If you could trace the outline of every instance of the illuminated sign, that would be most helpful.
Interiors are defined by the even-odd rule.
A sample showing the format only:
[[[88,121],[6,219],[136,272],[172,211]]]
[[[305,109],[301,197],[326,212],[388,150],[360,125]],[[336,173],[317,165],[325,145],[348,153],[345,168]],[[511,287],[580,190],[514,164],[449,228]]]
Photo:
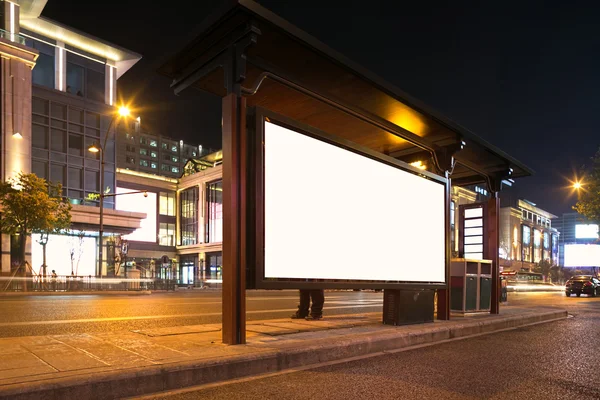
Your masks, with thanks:
[[[564,267],[600,267],[600,245],[596,244],[565,244],[564,249]]]
[[[85,237],[61,235],[49,235],[46,247],[46,256],[47,274],[50,275],[52,270],[55,270],[57,275],[71,275],[71,267],[73,269],[74,274],[81,276],[96,275],[97,245],[97,238],[84,236]],[[40,234],[32,234],[32,264],[36,273],[43,262],[43,247],[39,244]],[[71,252],[73,256],[71,259]]]
[[[599,228],[598,224],[577,224],[575,227],[575,237],[578,239],[599,239]]]
[[[135,190],[117,187],[116,192],[119,195],[115,196],[117,210],[135,212],[146,213],[146,218],[141,221],[141,227],[129,235],[124,235],[123,238],[130,241],[139,241],[157,243],[157,200],[156,193],[148,192],[146,198],[143,193],[139,193],[127,194],[133,192],[139,192]]]
[[[445,283],[445,210],[445,185],[440,181],[427,179],[418,175],[266,121],[264,127],[264,278],[423,282]],[[307,157],[315,161],[307,163]]]

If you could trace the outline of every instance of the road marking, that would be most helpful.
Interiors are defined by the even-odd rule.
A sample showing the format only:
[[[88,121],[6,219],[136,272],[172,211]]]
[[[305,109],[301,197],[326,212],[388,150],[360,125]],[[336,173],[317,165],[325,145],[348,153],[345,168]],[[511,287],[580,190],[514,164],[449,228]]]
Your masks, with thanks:
[[[221,316],[222,312],[216,312],[212,313],[204,313],[184,314],[166,315],[144,316],[119,317],[103,318],[74,319],[68,320],[33,321],[17,322],[8,322],[0,323],[0,327],[26,326],[37,325],[54,325],[63,324],[86,323],[139,320],[155,319],[178,318],[203,317],[214,316]],[[324,310],[329,310],[355,308],[366,308],[381,307],[382,303],[380,304],[371,304],[346,306],[324,307]],[[288,309],[262,310],[253,310],[245,312],[248,314],[275,313],[280,312],[292,312],[297,311],[297,308],[292,308]]]

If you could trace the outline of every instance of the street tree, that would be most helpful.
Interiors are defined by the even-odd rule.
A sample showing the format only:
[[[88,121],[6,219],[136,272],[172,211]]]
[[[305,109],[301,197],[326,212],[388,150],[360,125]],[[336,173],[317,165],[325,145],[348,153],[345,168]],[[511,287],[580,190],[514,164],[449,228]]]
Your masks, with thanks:
[[[600,148],[593,157],[591,168],[585,176],[583,184],[579,192],[578,201],[573,208],[587,219],[592,222],[600,223]]]
[[[27,237],[34,233],[59,233],[69,228],[71,223],[71,205],[62,195],[62,185],[50,183],[34,174],[19,173],[18,175],[4,182],[0,182],[0,204],[2,215],[0,219],[0,232],[17,236],[19,245],[17,268],[22,268],[22,272],[25,273],[25,254]]]

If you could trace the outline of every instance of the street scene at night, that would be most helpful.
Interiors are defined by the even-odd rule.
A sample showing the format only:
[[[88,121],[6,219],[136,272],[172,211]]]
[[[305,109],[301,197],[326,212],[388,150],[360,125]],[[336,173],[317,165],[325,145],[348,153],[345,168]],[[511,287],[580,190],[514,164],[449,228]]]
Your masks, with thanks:
[[[481,3],[239,0],[182,1],[172,5],[136,0],[100,3],[70,0],[0,0],[0,87],[0,399],[402,399],[425,398],[472,399],[598,399],[600,391],[595,375],[600,327],[600,151],[596,94],[600,89],[600,57],[591,50],[600,47],[599,5],[574,2]]]

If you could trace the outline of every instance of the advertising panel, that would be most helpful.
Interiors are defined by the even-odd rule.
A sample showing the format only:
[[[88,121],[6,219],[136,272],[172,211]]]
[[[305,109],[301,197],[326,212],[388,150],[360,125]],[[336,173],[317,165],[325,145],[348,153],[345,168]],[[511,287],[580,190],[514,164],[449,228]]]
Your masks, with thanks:
[[[600,267],[600,245],[596,244],[565,244],[564,249],[564,267]]]
[[[125,211],[146,213],[146,218],[141,221],[141,227],[132,233],[122,237],[125,239],[131,241],[151,242],[156,244],[157,240],[157,198],[156,193],[148,192],[146,197],[143,193],[132,193],[138,190],[117,187],[115,192],[119,195],[115,197],[117,210]]]
[[[575,235],[577,239],[599,239],[599,224],[577,224],[575,227]]]
[[[346,149],[281,125],[264,121],[264,279],[333,280],[445,283],[446,241],[445,215],[447,206],[445,180],[428,177],[395,160],[386,162]]]

